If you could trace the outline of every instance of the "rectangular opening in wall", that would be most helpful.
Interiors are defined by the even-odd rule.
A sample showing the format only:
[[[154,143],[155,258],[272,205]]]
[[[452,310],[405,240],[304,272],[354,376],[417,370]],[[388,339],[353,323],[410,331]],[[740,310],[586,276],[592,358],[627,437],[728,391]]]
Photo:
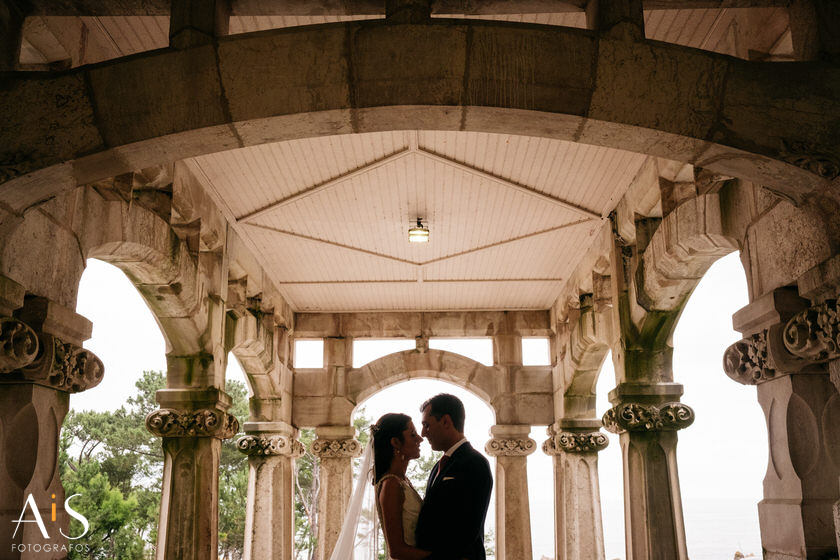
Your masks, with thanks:
[[[522,353],[523,365],[530,366],[543,366],[551,364],[550,357],[550,350],[549,339],[545,337],[522,338]]]
[[[401,339],[354,339],[353,344],[353,368],[359,368],[372,361],[392,353],[414,349],[416,345],[415,339]]]
[[[294,343],[294,367],[299,369],[314,368],[324,368],[324,339],[296,339]]]
[[[493,344],[491,338],[429,338],[429,349],[445,350],[463,355],[487,366],[493,365]]]

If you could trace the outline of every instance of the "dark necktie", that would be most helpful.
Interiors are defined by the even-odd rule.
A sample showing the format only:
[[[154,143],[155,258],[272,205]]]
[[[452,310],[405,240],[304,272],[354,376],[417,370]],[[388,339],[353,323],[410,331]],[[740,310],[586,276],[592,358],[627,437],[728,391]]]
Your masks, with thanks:
[[[447,455],[443,455],[438,463],[436,472],[433,481],[434,485],[438,480],[442,471],[451,457]]]

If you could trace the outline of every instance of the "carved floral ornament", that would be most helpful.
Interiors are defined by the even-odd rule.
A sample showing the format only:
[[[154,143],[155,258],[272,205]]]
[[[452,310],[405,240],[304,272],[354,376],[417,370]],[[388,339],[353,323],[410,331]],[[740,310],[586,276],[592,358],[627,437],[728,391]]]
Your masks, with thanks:
[[[733,344],[725,351],[723,363],[726,374],[734,380],[744,384],[758,384],[775,378],[782,372],[792,372],[799,371],[808,366],[840,358],[840,308],[837,300],[833,299],[796,313],[784,326],[778,324],[747,337]]]
[[[724,371],[729,377],[738,382],[746,385],[755,384],[775,378],[777,372],[770,365],[768,356],[767,329],[745,338],[728,347],[724,353],[723,362]]]
[[[815,362],[822,362],[840,357],[840,309],[838,305],[838,300],[828,300],[822,304],[812,307],[802,311],[789,320],[784,329],[784,345],[793,355]]]
[[[38,333],[26,324],[16,319],[8,317],[0,317],[0,373],[9,375],[0,377],[0,381],[16,382],[27,381],[70,393],[77,393],[98,385],[104,377],[104,366],[97,356],[90,351],[46,333]]]
[[[569,453],[596,453],[606,448],[609,442],[605,434],[598,432],[585,433],[561,432],[553,435],[542,444],[543,452],[549,455],[556,455],[562,452]]]
[[[202,409],[194,411],[182,411],[171,409],[160,409],[149,414],[146,418],[146,427],[151,433],[160,437],[215,437],[221,439],[229,439],[239,431],[239,423],[234,416],[217,409]]]
[[[35,360],[39,347],[38,339],[34,330],[24,323],[11,317],[0,317],[0,373],[7,373],[22,368]]]
[[[692,424],[695,416],[693,411],[689,406],[675,402],[659,406],[636,403],[622,403],[608,410],[602,418],[602,423],[607,430],[613,433],[621,433],[627,431],[673,431],[682,429]]]
[[[302,456],[305,451],[304,445],[294,438],[281,435],[265,436],[246,435],[237,441],[237,446],[240,452],[250,456],[276,456],[280,455],[295,458]]]
[[[493,438],[486,443],[485,450],[490,456],[505,456],[509,457],[518,456],[526,456],[534,452],[536,448],[536,443],[533,439],[527,438]]]
[[[317,456],[321,458],[330,458],[347,457],[351,458],[360,456],[362,452],[361,442],[352,438],[346,439],[328,439],[318,438],[312,442],[311,447],[312,452]]]

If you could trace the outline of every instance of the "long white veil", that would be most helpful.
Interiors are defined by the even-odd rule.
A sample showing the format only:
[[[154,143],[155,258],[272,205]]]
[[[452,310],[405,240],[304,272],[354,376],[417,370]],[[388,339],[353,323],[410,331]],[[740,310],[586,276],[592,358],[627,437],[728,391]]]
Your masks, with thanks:
[[[371,483],[373,466],[373,454],[371,441],[366,446],[361,466],[338,539],[329,560],[376,560],[379,547],[378,530],[378,517],[375,505],[374,487]]]

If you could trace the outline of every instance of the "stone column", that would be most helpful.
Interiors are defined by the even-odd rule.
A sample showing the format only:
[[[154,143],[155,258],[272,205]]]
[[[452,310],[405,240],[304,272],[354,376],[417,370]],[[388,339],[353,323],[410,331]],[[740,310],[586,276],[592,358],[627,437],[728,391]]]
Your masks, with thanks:
[[[237,441],[239,450],[249,456],[249,477],[246,518],[244,560],[257,560],[268,558],[279,560],[293,560],[294,528],[294,460],[305,452],[303,446],[296,438],[298,430],[282,422],[249,422],[245,424],[246,435]]]
[[[548,455],[552,456],[554,471],[555,503],[555,556],[557,560],[604,560],[605,556],[599,486],[597,453],[608,446],[608,438],[597,429],[602,425],[599,420],[565,419],[547,429],[549,439],[544,442],[542,449]]]
[[[532,558],[532,551],[527,472],[527,456],[536,450],[536,442],[529,438],[530,425],[496,425],[491,428],[492,439],[487,442],[485,451],[496,458],[496,557],[500,560],[515,560]]]
[[[217,37],[227,35],[229,30],[230,4],[229,0],[173,0],[171,5],[169,39],[171,48],[184,49],[211,43]]]
[[[0,5],[0,71],[13,71],[17,69],[19,65],[21,45],[23,36],[22,32],[26,14],[22,10],[18,2],[2,2]]]
[[[152,433],[163,438],[164,466],[156,558],[160,560],[175,558],[182,560],[204,560],[218,555],[218,471],[222,440],[232,437],[239,429],[237,419],[226,412],[230,405],[230,397],[217,388],[202,389],[165,389],[157,392],[156,397],[162,408],[149,414],[146,419],[146,427]]]
[[[745,334],[745,338],[729,347],[724,356],[724,369],[731,378],[743,384],[757,385],[758,398],[767,419],[769,442],[769,464],[764,480],[764,498],[758,506],[764,557],[768,560],[782,560],[837,557],[838,543],[835,517],[838,513],[840,465],[840,397],[835,386],[839,378],[826,366],[826,362],[840,358],[837,342],[840,332],[836,299],[813,307],[793,291],[782,289],[758,298],[735,315],[734,322],[737,330]]]
[[[798,60],[815,60],[820,59],[836,61],[840,55],[840,40],[836,31],[840,23],[840,9],[837,2],[832,0],[791,0],[788,10],[791,38],[795,55]]]
[[[675,383],[651,383],[625,382],[618,385],[610,394],[610,402],[615,405],[604,414],[602,421],[607,430],[620,435],[624,467],[625,518],[626,552],[628,560],[688,560],[676,458],[677,430],[687,427],[694,421],[694,414],[691,408],[676,401],[682,393],[682,385]]]
[[[36,545],[66,544],[67,540],[61,533],[69,535],[69,517],[64,508],[65,494],[59,477],[58,458],[61,425],[69,407],[69,394],[80,392],[97,385],[103,379],[104,369],[102,363],[92,352],[81,348],[81,342],[89,336],[91,325],[89,321],[68,309],[42,298],[29,297],[24,304],[23,290],[19,290],[19,300],[12,304],[8,301],[8,283],[0,280],[0,360],[0,448],[3,458],[0,465],[0,550],[3,558],[28,558],[49,559],[66,557],[66,552],[39,552]],[[45,535],[36,522],[36,507],[44,527]],[[18,304],[23,304],[11,317],[7,315]],[[16,524],[23,511],[25,523]],[[55,519],[52,515],[53,502],[56,507]],[[24,507],[31,496],[34,503]]]
[[[315,429],[317,438],[312,444],[312,451],[319,459],[318,531],[318,543],[316,553],[316,560],[327,560],[332,552],[338,538],[352,491],[352,459],[361,455],[362,449],[360,442],[355,439],[355,429],[351,426],[322,426]]]
[[[589,0],[586,6],[587,27],[602,33],[607,33],[618,27],[622,28],[634,38],[644,39],[644,23],[643,0]]]

